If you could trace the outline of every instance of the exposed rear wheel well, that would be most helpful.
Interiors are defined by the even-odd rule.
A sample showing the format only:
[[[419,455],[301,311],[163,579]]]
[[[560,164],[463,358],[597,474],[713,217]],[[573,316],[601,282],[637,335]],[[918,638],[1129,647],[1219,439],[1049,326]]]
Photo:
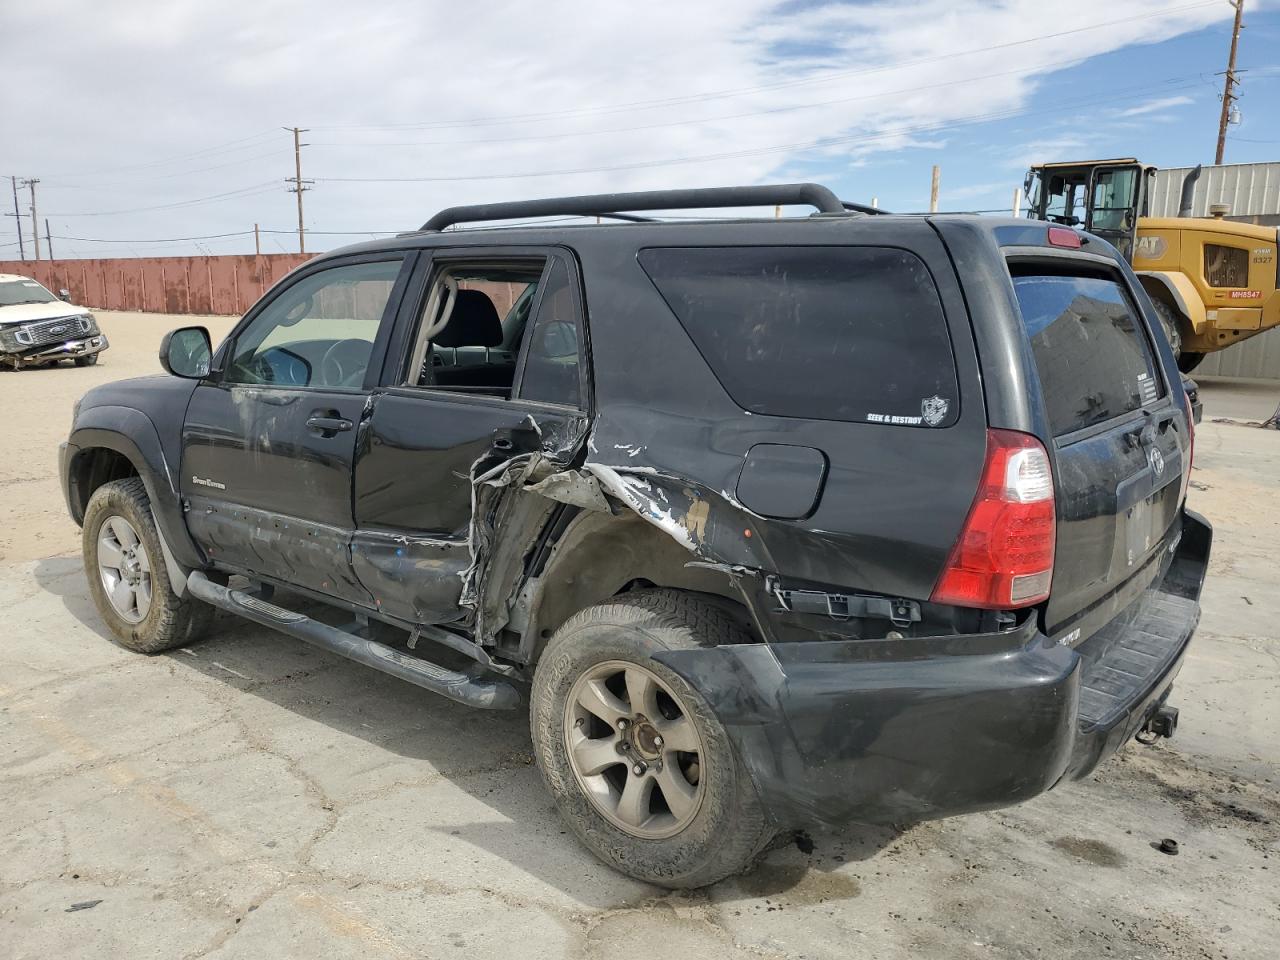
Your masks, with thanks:
[[[570,525],[551,552],[537,580],[536,591],[530,601],[526,644],[531,635],[531,660],[535,660],[553,633],[574,614],[619,594],[642,589],[667,588],[705,595],[705,599],[734,616],[745,628],[751,620],[736,588],[725,574],[710,569],[686,566],[695,556],[661,530],[632,513],[624,516],[584,512]]]
[[[77,455],[70,468],[69,476],[70,498],[76,522],[82,523],[88,503],[94,492],[105,483],[130,477],[139,476],[139,472],[126,455],[108,448],[85,448]]]

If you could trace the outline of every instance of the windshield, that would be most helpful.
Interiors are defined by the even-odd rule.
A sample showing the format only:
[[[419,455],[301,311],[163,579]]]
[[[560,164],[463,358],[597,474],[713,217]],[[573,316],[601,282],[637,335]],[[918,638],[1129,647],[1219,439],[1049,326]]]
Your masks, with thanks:
[[[42,303],[55,302],[57,298],[36,281],[27,279],[0,281],[0,307],[28,303]]]

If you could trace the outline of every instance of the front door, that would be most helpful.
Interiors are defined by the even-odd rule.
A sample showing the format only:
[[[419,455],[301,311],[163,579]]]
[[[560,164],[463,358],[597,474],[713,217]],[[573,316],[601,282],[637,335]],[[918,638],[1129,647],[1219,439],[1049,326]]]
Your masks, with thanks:
[[[1139,212],[1139,198],[1142,185],[1143,169],[1138,163],[1094,167],[1089,177],[1087,209],[1085,229],[1105,239],[1118,249],[1126,260],[1132,261],[1134,240]]]
[[[181,491],[191,505],[187,516],[190,532],[212,560],[231,570],[271,578],[367,606],[371,598],[351,572],[349,554],[352,530],[351,481],[356,435],[381,359],[408,268],[401,253],[318,265],[299,274],[249,313],[217,354],[218,371],[197,387],[190,402],[183,432]]]
[[[472,537],[475,475],[521,453],[541,451],[553,460],[569,458],[586,431],[588,400],[582,303],[576,264],[567,252],[554,250],[471,250],[438,250],[420,269],[427,274],[417,308],[401,311],[403,329],[395,341],[403,345],[387,359],[384,390],[376,398],[356,458],[354,489],[356,532],[353,548],[353,568],[381,611],[404,621],[426,623],[457,620],[464,577],[480,550],[510,548],[507,538],[477,544]]]

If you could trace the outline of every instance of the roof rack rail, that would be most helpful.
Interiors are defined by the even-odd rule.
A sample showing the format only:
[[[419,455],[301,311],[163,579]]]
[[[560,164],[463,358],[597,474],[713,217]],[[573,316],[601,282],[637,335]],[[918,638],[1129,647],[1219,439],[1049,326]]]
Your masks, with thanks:
[[[668,190],[591,195],[452,207],[438,212],[422,226],[422,232],[437,231],[458,223],[563,215],[605,216],[625,211],[712,208],[801,204],[813,206],[822,214],[845,214],[845,207],[832,191],[822,185],[809,183]]]

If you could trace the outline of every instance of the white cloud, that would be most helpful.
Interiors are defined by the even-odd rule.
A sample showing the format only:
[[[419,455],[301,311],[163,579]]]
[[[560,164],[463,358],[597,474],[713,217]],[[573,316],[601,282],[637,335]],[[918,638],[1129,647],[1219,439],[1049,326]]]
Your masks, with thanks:
[[[1228,5],[1189,7],[1185,0],[1078,0],[1065,20],[1060,7],[1034,0],[916,0],[798,5],[778,0],[609,2],[470,3],[393,0],[356,6],[347,0],[256,1],[48,0],[40,4],[5,4],[0,13],[0,83],[8,92],[5,125],[12,133],[0,141],[0,173],[42,177],[42,203],[59,231],[75,236],[163,237],[291,225],[294,205],[282,179],[292,174],[292,148],[282,125],[308,125],[303,173],[320,181],[306,196],[308,227],[318,230],[397,229],[419,225],[433,210],[452,203],[597,191],[766,181],[770,177],[846,169],[912,144],[935,143],[960,120],[1016,114],[1048,72],[1131,44],[1156,42],[1229,16]],[[68,216],[184,202],[244,188],[232,199],[105,217]],[[343,177],[440,178],[434,182],[347,183]]]
[[[1136,106],[1118,111],[1115,116],[1122,117],[1133,117],[1164,112],[1171,108],[1194,103],[1193,98],[1186,96],[1170,96],[1150,100]]]

